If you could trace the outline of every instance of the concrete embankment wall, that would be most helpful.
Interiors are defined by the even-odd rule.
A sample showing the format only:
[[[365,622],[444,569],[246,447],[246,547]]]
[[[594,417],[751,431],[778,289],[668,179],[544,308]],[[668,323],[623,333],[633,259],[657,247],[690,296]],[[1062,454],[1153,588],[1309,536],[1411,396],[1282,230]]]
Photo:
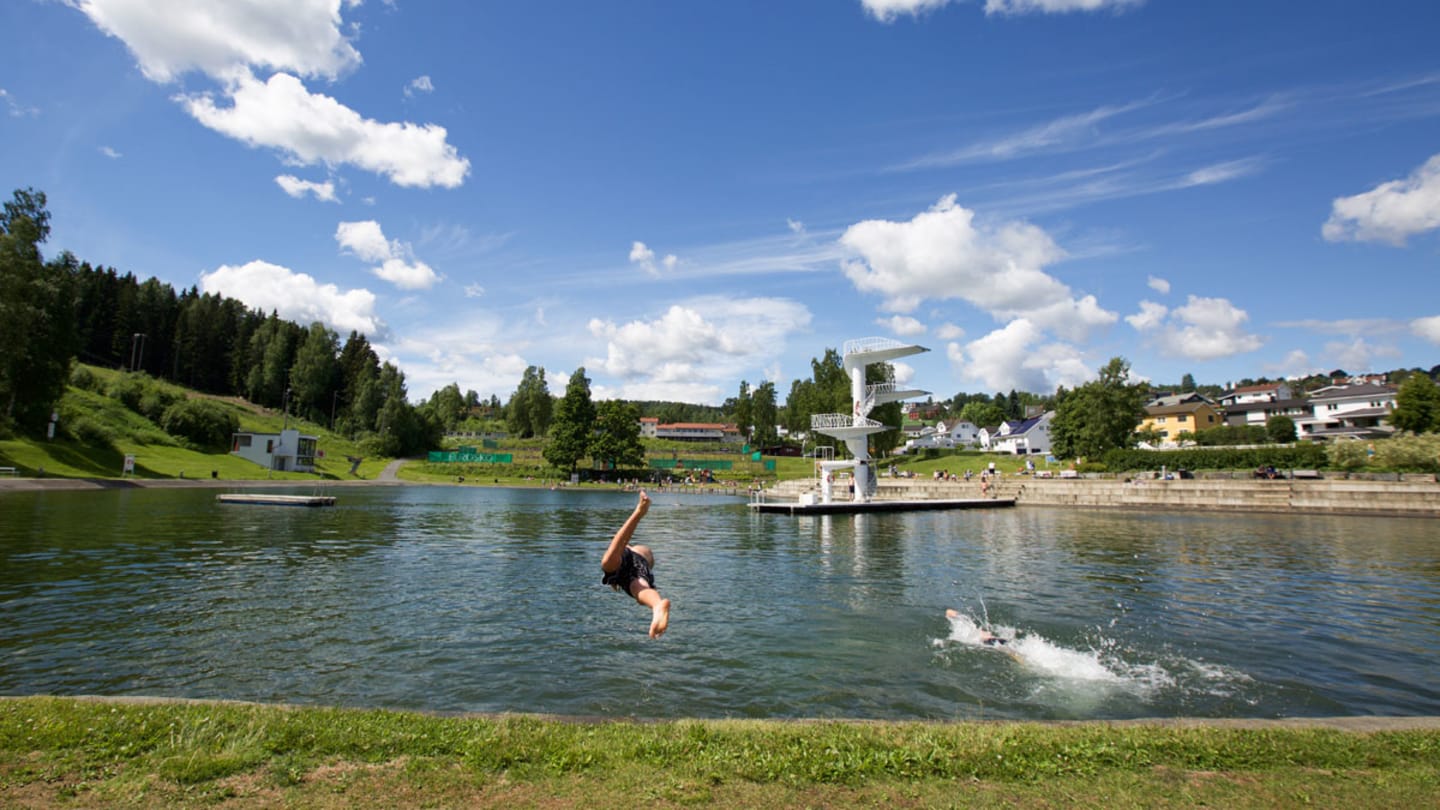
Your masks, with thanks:
[[[1342,479],[1299,480],[1187,479],[1174,480],[1099,478],[1065,479],[1032,479],[1021,476],[1006,476],[987,494],[1002,498],[1015,498],[1018,506],[1072,506],[1076,507],[1255,512],[1298,512],[1303,513],[1440,517],[1440,485],[1432,475],[1385,481]],[[885,500],[982,498],[979,480],[942,482],[927,479],[881,479],[876,497]],[[808,482],[787,482],[771,495],[796,498],[802,491],[814,491]]]

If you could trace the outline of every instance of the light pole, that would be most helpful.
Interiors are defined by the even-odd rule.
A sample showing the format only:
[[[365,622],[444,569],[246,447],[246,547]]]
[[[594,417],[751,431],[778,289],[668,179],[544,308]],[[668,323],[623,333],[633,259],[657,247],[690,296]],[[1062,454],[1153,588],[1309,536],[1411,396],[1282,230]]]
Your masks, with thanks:
[[[333,433],[334,426],[336,406],[338,399],[338,390],[332,393],[332,412],[330,422],[330,429]]]
[[[144,342],[147,337],[145,333],[132,333],[132,350],[130,370],[135,371],[139,369],[139,364],[137,364],[137,342],[138,348],[139,363],[143,363],[143,358]]]
[[[285,390],[282,402],[282,408],[284,412],[284,416],[283,429],[288,429],[288,402],[291,390],[288,386]]]

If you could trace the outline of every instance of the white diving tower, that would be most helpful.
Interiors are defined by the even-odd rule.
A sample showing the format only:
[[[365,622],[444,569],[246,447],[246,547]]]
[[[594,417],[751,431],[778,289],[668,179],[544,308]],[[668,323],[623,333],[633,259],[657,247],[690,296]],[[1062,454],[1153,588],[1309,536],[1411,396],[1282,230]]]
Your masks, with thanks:
[[[894,383],[866,384],[866,366],[928,351],[926,348],[885,338],[872,337],[845,342],[843,349],[843,367],[850,376],[853,408],[851,414],[813,414],[811,420],[812,431],[843,440],[852,456],[849,460],[820,462],[821,496],[824,503],[831,502],[831,481],[834,470],[853,468],[855,484],[854,502],[865,503],[876,493],[877,481],[869,453],[868,437],[893,427],[869,418],[871,411],[879,405],[925,395],[930,392],[914,389],[901,389]]]

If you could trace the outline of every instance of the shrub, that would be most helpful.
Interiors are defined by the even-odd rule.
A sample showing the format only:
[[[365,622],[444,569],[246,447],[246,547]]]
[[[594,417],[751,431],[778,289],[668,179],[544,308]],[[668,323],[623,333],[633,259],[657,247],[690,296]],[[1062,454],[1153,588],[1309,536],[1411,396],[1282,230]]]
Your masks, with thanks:
[[[74,440],[87,446],[106,447],[113,447],[116,438],[113,430],[101,422],[84,415],[79,415],[61,422],[65,432]]]
[[[1273,466],[1279,469],[1312,469],[1326,467],[1329,460],[1324,447],[1313,443],[1304,443],[1291,446],[1274,446],[1250,449],[1228,448],[1193,448],[1174,451],[1112,450],[1104,455],[1104,463],[1111,470],[1159,470],[1162,466],[1172,469],[1252,470],[1264,466]]]
[[[88,367],[81,365],[76,365],[73,370],[70,377],[70,385],[80,389],[94,392],[98,392],[100,388],[100,381],[93,372]]]
[[[222,448],[228,446],[232,435],[239,429],[239,418],[230,410],[212,401],[200,399],[176,401],[165,409],[159,421],[162,428],[171,435],[182,438],[202,448]]]
[[[183,400],[184,396],[177,388],[160,383],[141,371],[118,376],[109,389],[109,396],[119,401],[132,411],[158,423],[163,417],[165,411],[172,405]]]

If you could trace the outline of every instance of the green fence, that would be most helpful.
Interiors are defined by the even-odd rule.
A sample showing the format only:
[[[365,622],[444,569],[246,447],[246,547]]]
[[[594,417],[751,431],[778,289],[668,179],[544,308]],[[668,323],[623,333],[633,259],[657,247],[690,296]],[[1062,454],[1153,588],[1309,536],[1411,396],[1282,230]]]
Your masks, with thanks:
[[[733,462],[728,460],[693,460],[681,459],[663,460],[651,459],[648,463],[650,468],[670,470],[679,469],[691,470],[696,469],[721,470],[733,470]]]
[[[428,455],[428,461],[432,463],[470,463],[511,464],[513,459],[513,454],[507,453],[484,453],[476,452],[474,448],[462,448],[456,451],[431,451]]]

